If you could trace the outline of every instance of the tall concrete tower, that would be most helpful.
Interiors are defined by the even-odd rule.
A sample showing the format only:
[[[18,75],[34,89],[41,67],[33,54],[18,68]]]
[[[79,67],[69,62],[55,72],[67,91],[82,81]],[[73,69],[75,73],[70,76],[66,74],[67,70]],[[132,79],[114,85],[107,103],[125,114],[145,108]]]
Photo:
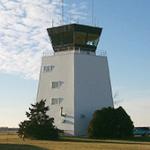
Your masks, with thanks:
[[[93,114],[95,110],[100,109],[104,107],[113,107],[113,103],[111,87],[107,57],[105,56],[96,56],[96,50],[102,30],[102,28],[76,24],[70,24],[57,27],[49,28],[48,32],[54,51],[54,55],[46,55],[42,57],[42,61],[37,97],[37,102],[43,99],[46,99],[46,102],[50,109],[48,113],[50,117],[54,117],[54,121],[56,126],[60,129],[64,130],[65,133],[72,135],[79,136],[86,135],[89,122],[92,118],[92,114]]]

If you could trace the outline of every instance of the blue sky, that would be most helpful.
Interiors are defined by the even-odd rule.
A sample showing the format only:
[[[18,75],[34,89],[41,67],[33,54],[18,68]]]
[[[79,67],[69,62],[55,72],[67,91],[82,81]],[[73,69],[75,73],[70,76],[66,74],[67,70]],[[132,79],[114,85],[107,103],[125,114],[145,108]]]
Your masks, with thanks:
[[[60,0],[43,0],[39,1],[33,0],[32,1],[26,0],[0,0],[0,79],[0,126],[5,126],[16,127],[21,120],[25,119],[25,112],[31,104],[35,102],[36,97],[41,56],[44,51],[48,51],[53,52],[46,32],[46,28],[51,26],[53,20],[55,25],[59,25],[61,18]],[[150,0],[94,0],[94,24],[103,27],[103,30],[97,53],[100,53],[100,50],[106,50],[109,62],[109,67],[110,71],[113,94],[117,93],[115,99],[117,102],[116,107],[120,105],[124,107],[131,117],[135,125],[140,126],[150,126],[150,119],[148,115],[150,112],[150,73],[149,69],[150,63],[150,43],[149,39],[150,31],[150,20],[149,16],[150,12],[149,8],[150,4]],[[77,22],[91,25],[91,9],[92,0],[65,0],[65,23],[73,22]]]

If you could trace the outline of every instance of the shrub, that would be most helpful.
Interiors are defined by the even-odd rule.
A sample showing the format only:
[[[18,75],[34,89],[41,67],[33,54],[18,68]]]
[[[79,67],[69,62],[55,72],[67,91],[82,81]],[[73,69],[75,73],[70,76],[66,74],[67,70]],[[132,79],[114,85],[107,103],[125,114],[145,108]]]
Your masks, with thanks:
[[[133,130],[134,126],[132,121],[130,117],[125,111],[122,107],[120,107],[116,109],[110,107],[108,108],[104,108],[100,110],[95,111],[95,112],[93,115],[93,117],[89,124],[88,129],[88,136],[92,138],[124,138],[129,137],[133,135]]]

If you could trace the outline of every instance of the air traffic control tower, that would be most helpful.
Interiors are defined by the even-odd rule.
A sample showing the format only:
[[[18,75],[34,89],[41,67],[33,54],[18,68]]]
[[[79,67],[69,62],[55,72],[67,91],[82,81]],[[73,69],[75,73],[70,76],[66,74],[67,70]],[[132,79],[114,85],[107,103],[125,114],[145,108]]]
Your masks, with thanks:
[[[46,99],[46,103],[50,109],[48,113],[50,117],[54,118],[55,125],[69,135],[82,136],[86,135],[88,126],[89,123],[95,110],[100,109],[104,107],[113,107],[113,101],[111,87],[107,57],[102,55],[97,56],[96,51],[102,30],[101,28],[90,26],[75,24],[68,24],[70,25],[65,25],[51,28],[47,29],[51,42],[54,51],[54,55],[44,55],[42,58],[42,62],[39,80],[39,83],[37,95],[37,102],[43,99]]]

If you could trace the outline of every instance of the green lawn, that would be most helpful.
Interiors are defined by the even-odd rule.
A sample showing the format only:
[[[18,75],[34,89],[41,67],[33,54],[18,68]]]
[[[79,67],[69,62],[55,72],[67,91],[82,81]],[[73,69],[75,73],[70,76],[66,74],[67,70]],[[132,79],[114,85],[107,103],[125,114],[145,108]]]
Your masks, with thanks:
[[[0,144],[0,150],[45,150],[47,149],[40,148],[36,146],[29,145],[17,144]]]
[[[18,138],[19,137],[15,134],[0,134],[0,150],[150,150],[150,138],[136,138],[128,140],[99,140],[82,138],[70,137],[63,137],[58,141],[47,141],[33,140],[29,140],[29,139],[24,141]]]

